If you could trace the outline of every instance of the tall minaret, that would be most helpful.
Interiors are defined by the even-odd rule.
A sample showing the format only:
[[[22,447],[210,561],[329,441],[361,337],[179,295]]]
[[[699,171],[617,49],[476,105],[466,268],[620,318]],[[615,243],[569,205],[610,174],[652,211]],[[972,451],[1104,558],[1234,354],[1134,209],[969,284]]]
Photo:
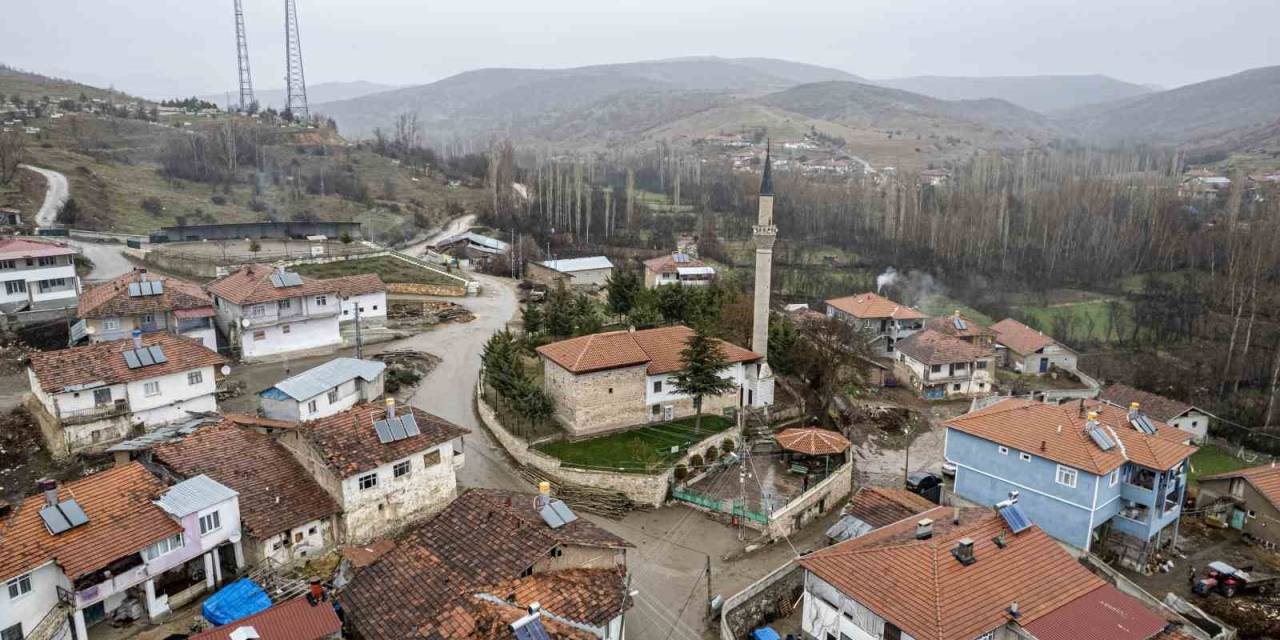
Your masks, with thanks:
[[[772,255],[777,233],[773,218],[774,200],[770,150],[767,149],[759,197],[759,207],[757,224],[753,226],[753,236],[756,248],[753,325],[751,349],[767,359],[761,365],[758,377],[761,381],[773,377],[767,363],[768,333],[770,306]],[[772,388],[765,393],[762,385],[755,395],[753,404],[759,405],[772,402]]]

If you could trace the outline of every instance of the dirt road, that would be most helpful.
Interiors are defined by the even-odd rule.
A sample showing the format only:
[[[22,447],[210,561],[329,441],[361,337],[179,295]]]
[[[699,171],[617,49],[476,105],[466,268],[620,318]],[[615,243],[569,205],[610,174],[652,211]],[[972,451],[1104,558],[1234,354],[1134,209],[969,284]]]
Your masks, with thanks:
[[[49,227],[55,224],[58,212],[62,205],[69,197],[69,188],[67,178],[62,174],[51,170],[28,165],[21,165],[25,168],[41,175],[46,179],[47,186],[45,198],[36,216],[36,226],[41,227]]]

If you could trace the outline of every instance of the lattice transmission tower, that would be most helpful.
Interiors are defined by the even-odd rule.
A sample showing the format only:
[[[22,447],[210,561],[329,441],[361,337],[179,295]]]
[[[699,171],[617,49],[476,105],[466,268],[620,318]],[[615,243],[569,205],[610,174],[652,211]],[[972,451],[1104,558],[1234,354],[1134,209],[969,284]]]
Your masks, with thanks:
[[[255,100],[253,90],[248,51],[242,0],[234,0],[238,64],[239,92],[239,109],[246,112]]]
[[[286,82],[287,90],[287,108],[295,119],[305,119],[309,115],[307,103],[305,80],[295,0],[285,0],[285,25],[287,68]]]

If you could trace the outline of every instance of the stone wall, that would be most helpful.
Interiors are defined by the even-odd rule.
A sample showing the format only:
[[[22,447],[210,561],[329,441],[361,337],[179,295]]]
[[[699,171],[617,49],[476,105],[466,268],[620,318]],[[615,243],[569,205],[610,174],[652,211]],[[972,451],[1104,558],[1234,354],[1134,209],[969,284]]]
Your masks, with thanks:
[[[577,375],[543,357],[544,387],[556,406],[556,417],[573,437],[595,435],[645,423],[647,418],[645,402],[645,364]]]
[[[458,297],[464,297],[468,294],[465,286],[448,286],[427,284],[405,283],[389,283],[386,285],[388,294],[435,296]]]
[[[740,592],[729,597],[723,605],[720,620],[720,640],[742,640],[754,629],[790,614],[795,603],[803,593],[804,583],[804,570],[797,564],[788,562]]]
[[[852,486],[852,463],[847,462],[831,475],[779,510],[769,515],[768,533],[774,539],[790,535],[810,522],[833,509],[839,501],[850,493]]]

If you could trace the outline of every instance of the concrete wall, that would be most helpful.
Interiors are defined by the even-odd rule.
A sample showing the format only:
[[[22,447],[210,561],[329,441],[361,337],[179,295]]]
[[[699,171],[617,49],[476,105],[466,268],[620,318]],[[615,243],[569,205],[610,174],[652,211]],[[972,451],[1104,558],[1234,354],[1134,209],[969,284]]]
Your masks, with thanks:
[[[832,510],[851,492],[853,463],[845,463],[825,479],[782,508],[770,514],[766,532],[774,539],[791,535],[822,515]]]
[[[1239,507],[1246,512],[1242,531],[1276,545],[1280,545],[1280,509],[1258,491],[1253,484],[1241,478],[1216,480],[1200,481],[1199,486],[1200,493],[1197,506],[1204,509],[1216,498],[1232,495],[1231,486],[1233,481],[1240,482],[1238,497],[1244,500],[1242,507],[1231,506],[1226,509],[1224,516],[1227,522],[1231,522],[1232,512]]]
[[[310,354],[326,353],[338,349],[342,343],[338,315],[333,315],[268,326],[256,327],[240,330],[239,334],[242,360],[247,362],[258,361],[286,355],[295,356],[305,353]]]
[[[336,542],[335,523],[328,518],[311,521],[259,541],[255,541],[255,547],[249,550],[249,562],[257,567],[264,561],[269,561],[277,566],[298,563],[319,556],[334,546]]]
[[[16,598],[9,597],[7,588],[0,590],[0,629],[6,629],[17,624],[21,624],[23,634],[29,634],[44,617],[57,603],[57,586],[70,589],[71,585],[61,570],[51,562],[29,572],[31,591]],[[23,574],[0,577],[0,585],[19,576]]]
[[[720,640],[738,640],[745,637],[750,631],[787,614],[802,592],[804,585],[804,570],[797,564],[788,562],[739,592],[728,597],[722,607],[720,619]]]
[[[1187,432],[1192,435],[1194,441],[1198,443],[1203,443],[1207,437],[1211,419],[1208,415],[1198,410],[1193,409],[1184,415],[1173,419],[1168,422],[1169,425]]]
[[[385,323],[387,312],[387,301],[386,290],[367,294],[345,297],[341,298],[341,322],[355,322],[357,304],[358,305],[362,327],[371,325],[380,326]]]
[[[295,222],[268,222],[234,223],[164,227],[151,235],[152,241],[171,242],[210,240],[238,240],[246,238],[294,238],[299,239],[314,235],[322,235],[335,239],[340,238],[345,232],[356,238],[361,237],[360,224],[355,222]]]
[[[648,420],[645,402],[645,365],[640,365],[591,373],[575,375],[547,358],[543,358],[544,388],[555,403],[556,417],[574,437],[603,433],[625,427],[644,423]]]

